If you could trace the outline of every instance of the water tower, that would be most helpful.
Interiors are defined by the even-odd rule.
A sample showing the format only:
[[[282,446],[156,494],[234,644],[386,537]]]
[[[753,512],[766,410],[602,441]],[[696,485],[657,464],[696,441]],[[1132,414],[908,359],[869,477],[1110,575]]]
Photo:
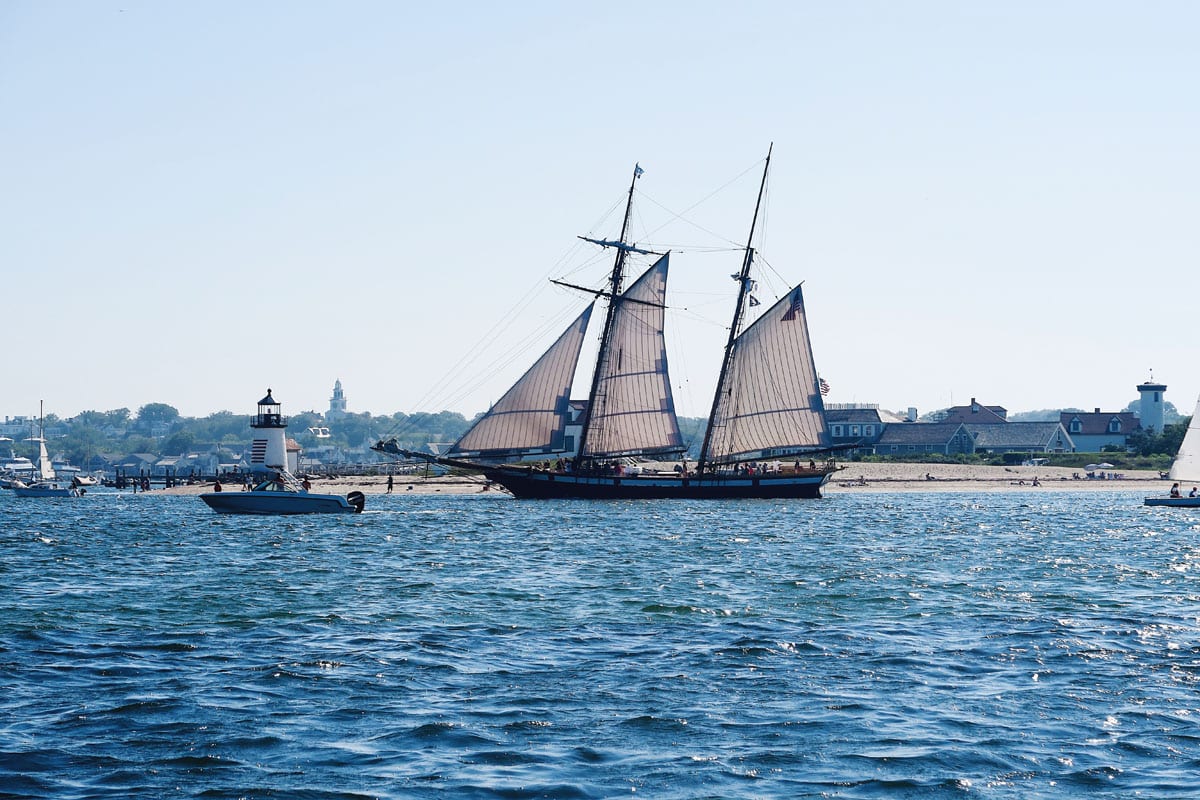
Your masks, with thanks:
[[[1164,415],[1163,400],[1167,386],[1154,381],[1152,377],[1136,387],[1140,396],[1139,414],[1142,428],[1147,431],[1162,432]]]

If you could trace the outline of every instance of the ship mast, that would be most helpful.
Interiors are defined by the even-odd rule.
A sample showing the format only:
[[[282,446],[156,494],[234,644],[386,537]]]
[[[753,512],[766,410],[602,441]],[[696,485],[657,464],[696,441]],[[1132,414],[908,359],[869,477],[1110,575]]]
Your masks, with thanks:
[[[573,471],[579,472],[584,462],[584,453],[590,430],[603,367],[607,359],[612,336],[612,329],[623,278],[624,266],[627,253],[634,249],[625,242],[631,220],[633,196],[636,182],[644,170],[636,163],[628,192],[627,203],[619,240],[615,242],[587,239],[603,246],[613,246],[617,251],[609,283],[608,298],[608,306],[586,407],[577,451],[573,464]]]
[[[764,165],[763,172],[741,271],[736,278],[740,284],[733,317],[726,346],[697,468],[697,473],[703,474],[708,468],[710,446],[713,433],[713,424],[719,408],[727,376],[732,363],[735,344],[745,312],[746,297],[749,293],[751,284],[749,276],[754,257],[753,242],[754,235],[765,189],[773,145],[773,142],[769,147]]]

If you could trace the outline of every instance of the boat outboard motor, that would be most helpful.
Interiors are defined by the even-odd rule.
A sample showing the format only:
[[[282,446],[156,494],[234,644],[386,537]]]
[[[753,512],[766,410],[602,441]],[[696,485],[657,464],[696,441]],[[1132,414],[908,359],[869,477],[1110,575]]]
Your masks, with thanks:
[[[365,497],[363,493],[359,491],[352,491],[347,496],[348,503],[354,507],[355,513],[362,513],[365,503]]]

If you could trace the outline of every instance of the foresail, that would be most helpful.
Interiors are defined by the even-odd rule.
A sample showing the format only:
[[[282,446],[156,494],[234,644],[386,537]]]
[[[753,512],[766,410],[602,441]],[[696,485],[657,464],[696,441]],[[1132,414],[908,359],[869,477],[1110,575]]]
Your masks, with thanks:
[[[1196,407],[1176,457],[1169,472],[1169,479],[1183,481],[1200,482],[1200,400],[1198,400]]]
[[[666,288],[669,256],[665,254],[617,299],[608,347],[601,355],[596,394],[591,400],[589,430],[584,457],[597,458],[624,455],[677,453],[684,449],[677,421],[668,374],[664,332]]]
[[[783,455],[804,450],[829,446],[829,436],[811,348],[801,289],[798,285],[742,333],[735,341],[732,358],[723,387],[719,387],[717,406],[713,415],[709,450],[704,460],[718,463]]]
[[[534,365],[455,444],[446,455],[453,457],[475,457],[489,460],[522,455],[560,453],[565,451],[564,444],[571,385],[594,302],[584,311]]]

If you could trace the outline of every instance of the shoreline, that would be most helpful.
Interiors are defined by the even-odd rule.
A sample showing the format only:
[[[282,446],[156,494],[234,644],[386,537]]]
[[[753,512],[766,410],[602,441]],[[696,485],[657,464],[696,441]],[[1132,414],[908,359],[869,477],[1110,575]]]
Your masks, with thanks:
[[[850,493],[934,492],[945,493],[1018,491],[1023,492],[1054,491],[1058,492],[1125,491],[1165,496],[1172,482],[1152,470],[1116,471],[1104,479],[1087,477],[1082,469],[1055,467],[1004,467],[949,464],[848,462],[832,476],[823,491],[827,495]],[[502,488],[479,477],[444,476],[428,478],[402,475],[394,477],[394,495],[431,495],[506,494]],[[387,476],[354,476],[312,479],[312,493],[339,494],[359,491],[368,496],[386,495]],[[198,495],[212,490],[212,483],[150,490],[151,495]],[[239,491],[234,485],[225,491]]]

